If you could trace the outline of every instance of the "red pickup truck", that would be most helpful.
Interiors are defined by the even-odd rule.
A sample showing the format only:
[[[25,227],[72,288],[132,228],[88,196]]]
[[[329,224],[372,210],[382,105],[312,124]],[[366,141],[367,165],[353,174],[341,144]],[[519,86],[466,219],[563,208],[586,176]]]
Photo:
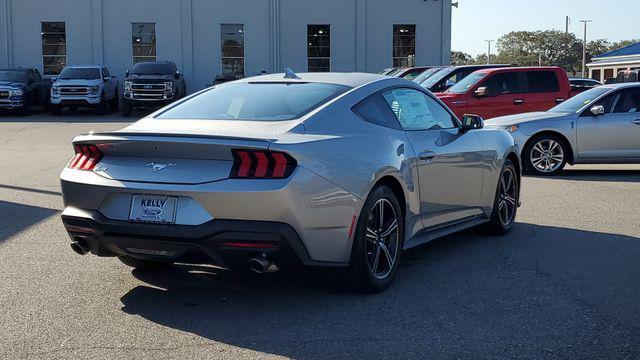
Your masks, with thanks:
[[[487,119],[496,117],[536,111],[546,111],[571,97],[571,88],[567,73],[560,67],[512,67],[480,70],[468,76],[443,93],[435,94],[458,115],[461,119],[464,114],[475,114]]]

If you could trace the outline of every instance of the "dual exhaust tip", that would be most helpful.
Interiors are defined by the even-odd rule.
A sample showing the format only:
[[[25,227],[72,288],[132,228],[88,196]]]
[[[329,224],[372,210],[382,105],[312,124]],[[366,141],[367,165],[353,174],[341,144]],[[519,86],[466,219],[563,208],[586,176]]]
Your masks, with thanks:
[[[84,240],[75,240],[77,241],[73,241],[70,245],[71,249],[76,253],[80,255],[85,255],[89,253],[89,249],[88,246]]]
[[[257,273],[261,274],[271,272],[275,272],[279,270],[277,266],[272,263],[271,261],[264,257],[254,257],[249,260],[249,266],[251,270]]]
[[[266,258],[262,257],[255,257],[248,260],[250,269],[253,271],[260,274],[271,272],[275,272],[279,270],[277,266],[272,263],[271,261]],[[76,253],[80,255],[85,255],[89,253],[89,249],[87,244],[84,240],[78,239],[70,244],[71,249]]]

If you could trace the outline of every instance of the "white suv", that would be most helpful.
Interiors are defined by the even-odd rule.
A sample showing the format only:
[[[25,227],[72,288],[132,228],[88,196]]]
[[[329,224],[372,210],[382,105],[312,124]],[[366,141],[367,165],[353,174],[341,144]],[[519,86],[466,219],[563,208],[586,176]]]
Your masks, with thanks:
[[[85,66],[70,66],[63,69],[59,76],[53,79],[53,84],[51,90],[51,108],[53,115],[60,115],[63,108],[68,106],[71,111],[76,111],[78,107],[83,106],[94,107],[102,114],[106,113],[108,109],[115,111],[118,109],[119,102],[118,91],[118,82],[115,76],[111,76],[107,68],[101,65],[87,65]]]

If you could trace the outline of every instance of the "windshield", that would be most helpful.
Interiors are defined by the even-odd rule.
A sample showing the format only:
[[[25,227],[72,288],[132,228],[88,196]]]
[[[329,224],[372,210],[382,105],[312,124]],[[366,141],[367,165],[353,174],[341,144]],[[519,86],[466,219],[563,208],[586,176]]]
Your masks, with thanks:
[[[484,78],[486,77],[486,73],[474,73],[466,77],[456,84],[447,90],[446,92],[457,94],[461,94],[465,93],[472,87]]]
[[[157,119],[193,119],[226,120],[275,121],[284,121],[298,118],[350,89],[345,86],[321,83],[236,83],[217,86],[158,115]]]
[[[423,83],[426,80],[441,70],[443,69],[441,68],[432,68],[423,72],[416,77],[413,81],[419,84]]]
[[[0,81],[23,81],[26,79],[26,75],[24,71],[4,70],[0,70]]]
[[[65,68],[60,74],[58,78],[63,80],[74,79],[83,79],[92,80],[101,78],[100,70],[96,68]]]
[[[598,98],[611,90],[611,88],[605,87],[598,87],[586,91],[579,94],[567,100],[553,108],[548,111],[553,112],[558,112],[573,113],[578,111]]]
[[[451,68],[443,68],[438,71],[431,76],[425,79],[423,82],[419,83],[419,84],[428,89],[430,88],[441,80],[448,76],[455,69]]]
[[[132,68],[131,74],[136,75],[172,75],[174,70],[172,65],[164,63],[138,63]]]

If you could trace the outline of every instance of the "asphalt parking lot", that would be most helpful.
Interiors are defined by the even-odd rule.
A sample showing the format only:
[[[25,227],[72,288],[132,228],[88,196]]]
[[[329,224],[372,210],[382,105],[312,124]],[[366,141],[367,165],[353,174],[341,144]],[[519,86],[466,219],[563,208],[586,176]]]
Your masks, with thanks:
[[[73,153],[69,142],[77,133],[118,129],[127,123],[116,115],[98,117],[84,113],[70,116],[0,117],[0,353],[5,359],[92,358],[360,358],[485,359],[508,358],[563,359],[639,359],[640,351],[640,166],[571,166],[559,178],[525,178],[517,226],[507,237],[489,237],[470,231],[439,240],[406,254],[394,286],[380,295],[366,296],[348,293],[332,288],[324,273],[248,275],[236,275],[199,267],[175,267],[172,272],[148,273],[133,272],[117,260],[75,255],[58,217],[62,207],[58,174]]]

